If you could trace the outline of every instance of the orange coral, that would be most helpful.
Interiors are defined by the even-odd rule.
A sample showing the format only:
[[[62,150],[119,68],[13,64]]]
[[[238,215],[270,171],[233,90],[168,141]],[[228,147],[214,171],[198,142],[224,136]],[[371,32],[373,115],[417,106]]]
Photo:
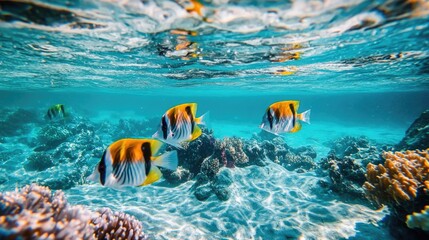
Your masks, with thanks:
[[[385,152],[383,155],[385,161],[384,165],[379,164],[378,166],[370,163],[367,166],[367,172],[366,176],[367,180],[363,186],[369,199],[379,204],[389,204],[387,203],[399,204],[404,201],[410,201],[417,197],[417,190],[422,187],[425,192],[427,192],[429,188],[429,149],[422,151],[418,150],[392,153],[393,152]]]

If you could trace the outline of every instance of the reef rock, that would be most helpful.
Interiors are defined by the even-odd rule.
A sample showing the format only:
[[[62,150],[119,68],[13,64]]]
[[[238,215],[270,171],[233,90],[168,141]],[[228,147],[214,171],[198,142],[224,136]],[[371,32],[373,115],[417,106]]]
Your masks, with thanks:
[[[424,230],[429,232],[429,205],[426,205],[424,209],[419,213],[419,212],[414,213],[407,216],[407,220],[406,223],[409,228],[415,228]]]
[[[396,146],[396,149],[401,150],[412,150],[419,149],[421,150],[429,148],[429,110],[424,111],[411,125],[406,131],[405,136]]]
[[[5,109],[1,111],[1,115],[3,119],[0,119],[0,136],[12,136],[24,134],[28,133],[31,130],[30,123],[38,123],[42,120],[38,117],[37,112],[18,108],[20,109],[10,110]]]
[[[382,150],[373,143],[372,143],[365,137],[356,137],[346,136],[331,142],[331,150],[326,158],[322,158],[320,164],[320,172],[323,176],[327,173],[330,182],[323,182],[322,185],[337,193],[348,195],[355,198],[365,199],[365,194],[361,186],[365,181],[365,167],[370,162],[377,163],[382,161],[381,155]]]
[[[331,182],[326,185],[333,191],[337,193],[350,195],[356,198],[364,198],[365,196],[364,192],[361,186],[365,182],[365,178],[364,171],[361,167],[356,161],[349,157],[339,158],[335,155],[331,153],[328,157],[321,160],[321,165],[323,169],[328,171],[328,176]]]
[[[50,167],[54,166],[53,160],[51,156],[51,155],[41,152],[36,152],[29,156],[24,166],[25,169],[29,171],[42,171]]]

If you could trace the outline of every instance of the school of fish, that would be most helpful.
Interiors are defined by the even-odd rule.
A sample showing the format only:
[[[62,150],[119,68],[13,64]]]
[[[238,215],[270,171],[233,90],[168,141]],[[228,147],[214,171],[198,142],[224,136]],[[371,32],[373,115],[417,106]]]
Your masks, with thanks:
[[[199,117],[196,117],[197,107],[197,103],[185,103],[173,107],[167,110],[162,116],[157,130],[151,138],[131,139],[132,138],[121,139],[108,146],[93,172],[86,180],[97,182],[106,187],[119,188],[127,186],[144,186],[158,181],[162,176],[159,167],[175,171],[178,166],[178,155],[176,150],[164,152],[163,154],[159,154],[160,150],[164,143],[182,149],[182,144],[196,139],[202,134],[202,130],[199,125],[205,125],[208,120],[209,114],[208,112]],[[265,110],[260,127],[263,130],[276,135],[298,132],[302,127],[301,122],[310,123],[310,110],[298,114],[299,101],[292,100],[273,103]],[[63,104],[58,104],[48,108],[47,117],[51,119],[58,117],[66,117],[67,115]]]

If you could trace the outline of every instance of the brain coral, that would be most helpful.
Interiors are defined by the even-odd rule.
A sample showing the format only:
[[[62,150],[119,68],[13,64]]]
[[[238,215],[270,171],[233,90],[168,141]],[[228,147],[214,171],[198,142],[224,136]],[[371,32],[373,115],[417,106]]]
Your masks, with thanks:
[[[421,229],[425,231],[429,231],[429,205],[427,205],[424,210],[421,211],[421,213],[414,213],[407,216],[407,220],[406,223],[409,228],[417,228]]]
[[[379,165],[368,164],[366,177],[367,179],[363,186],[370,200],[372,200],[379,204],[395,204],[399,205],[403,202],[412,200],[417,197],[418,189],[420,188],[427,194],[429,187],[429,149],[423,151],[417,150],[413,151],[399,152],[385,152],[383,155],[385,161],[384,165],[379,164]]]
[[[109,209],[101,209],[96,212],[92,212],[80,206],[72,206],[68,204],[63,192],[58,190],[53,196],[49,188],[32,184],[21,189],[20,191],[0,193],[0,239],[122,239],[147,239],[147,237],[142,231],[141,223],[131,216],[123,213],[114,213]]]

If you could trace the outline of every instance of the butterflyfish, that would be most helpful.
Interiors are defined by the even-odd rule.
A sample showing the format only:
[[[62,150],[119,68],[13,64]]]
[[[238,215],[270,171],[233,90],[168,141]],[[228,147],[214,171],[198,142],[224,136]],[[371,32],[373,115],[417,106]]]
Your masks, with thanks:
[[[178,105],[166,111],[166,112],[162,117],[157,131],[152,137],[160,140],[178,148],[182,148],[181,143],[188,141],[192,141],[198,138],[202,133],[202,129],[197,125],[205,125],[207,121],[208,117],[208,113],[205,114],[198,118],[196,117],[197,105],[196,103],[187,103]]]
[[[158,167],[162,167],[173,171],[177,169],[178,163],[177,151],[170,151],[156,157],[156,155],[163,144],[162,142],[154,139],[121,139],[110,145],[104,152],[100,161],[96,166],[93,173],[87,178],[87,180],[101,183],[101,185],[110,187],[119,188],[123,186],[144,186],[156,182],[161,178],[162,174]]]
[[[282,101],[271,104],[266,110],[261,122],[260,128],[266,131],[277,135],[281,133],[285,133],[287,132],[294,133],[299,131],[302,127],[301,122],[310,123],[310,109],[302,113],[298,113],[299,101]]]
[[[58,104],[51,106],[48,110],[46,116],[51,120],[57,118],[65,118],[66,116],[66,114],[65,109],[63,104]]]

